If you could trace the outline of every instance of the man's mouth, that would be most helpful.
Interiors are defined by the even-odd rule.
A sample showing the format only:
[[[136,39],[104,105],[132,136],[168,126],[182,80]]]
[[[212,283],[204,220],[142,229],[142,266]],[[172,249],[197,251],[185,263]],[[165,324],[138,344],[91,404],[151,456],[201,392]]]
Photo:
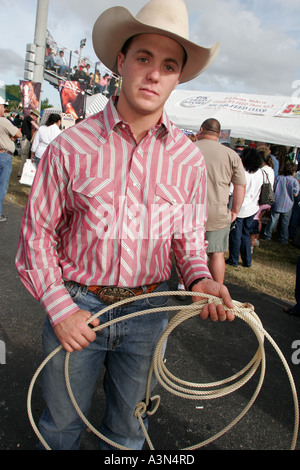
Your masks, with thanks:
[[[158,93],[154,90],[146,88],[141,88],[140,91],[142,91],[144,93],[149,95],[150,96],[158,96]]]

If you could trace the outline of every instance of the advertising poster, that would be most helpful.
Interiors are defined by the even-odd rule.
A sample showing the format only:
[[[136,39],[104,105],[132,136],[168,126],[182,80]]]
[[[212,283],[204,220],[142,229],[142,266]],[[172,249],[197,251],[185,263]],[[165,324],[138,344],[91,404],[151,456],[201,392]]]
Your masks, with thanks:
[[[64,80],[59,80],[59,91],[61,100],[62,112],[71,115],[76,121],[85,117],[84,115],[85,105],[85,90],[86,86],[85,82],[74,81]]]
[[[30,81],[20,80],[20,87],[21,99],[23,110],[24,117],[30,114],[31,110],[35,109],[39,109],[39,105],[41,89],[41,83],[37,83]]]

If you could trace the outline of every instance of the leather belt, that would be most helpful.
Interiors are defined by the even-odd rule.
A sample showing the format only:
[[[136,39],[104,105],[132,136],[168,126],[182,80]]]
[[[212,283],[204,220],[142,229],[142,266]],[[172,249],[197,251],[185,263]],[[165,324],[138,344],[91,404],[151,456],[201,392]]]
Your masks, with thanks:
[[[0,151],[0,153],[7,153],[11,155],[13,155],[13,153],[7,150],[1,148]]]
[[[155,283],[144,286],[146,288],[145,290],[142,286],[138,287],[128,287],[106,286],[87,286],[88,291],[98,296],[101,301],[108,305],[110,305],[116,302],[132,297],[151,293],[158,287],[160,283]],[[85,287],[85,285],[79,283],[80,287]]]

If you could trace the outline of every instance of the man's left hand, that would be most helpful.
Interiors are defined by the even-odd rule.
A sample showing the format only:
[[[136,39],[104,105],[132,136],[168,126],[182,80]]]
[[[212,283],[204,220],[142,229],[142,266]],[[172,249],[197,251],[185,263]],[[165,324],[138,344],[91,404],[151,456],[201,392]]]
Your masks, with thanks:
[[[223,321],[227,320],[229,321],[233,321],[235,317],[232,311],[226,309],[232,309],[234,306],[230,295],[227,287],[211,279],[204,279],[193,285],[192,292],[197,292],[206,294],[218,297],[223,300],[223,304],[217,305],[213,303],[206,304],[203,308],[200,317],[204,319],[210,318],[213,322],[218,320]],[[200,296],[193,296],[192,298],[194,302],[204,299]]]

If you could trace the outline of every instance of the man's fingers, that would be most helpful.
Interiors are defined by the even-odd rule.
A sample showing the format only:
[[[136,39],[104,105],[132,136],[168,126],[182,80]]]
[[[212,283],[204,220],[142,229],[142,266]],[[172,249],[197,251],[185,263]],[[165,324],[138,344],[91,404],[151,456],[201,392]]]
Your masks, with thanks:
[[[205,320],[209,318],[213,321],[223,321],[227,320],[229,321],[233,321],[235,317],[234,313],[232,311],[228,310],[222,305],[216,305],[212,303],[207,303],[209,304],[204,305],[200,314],[200,318],[204,320]]]

